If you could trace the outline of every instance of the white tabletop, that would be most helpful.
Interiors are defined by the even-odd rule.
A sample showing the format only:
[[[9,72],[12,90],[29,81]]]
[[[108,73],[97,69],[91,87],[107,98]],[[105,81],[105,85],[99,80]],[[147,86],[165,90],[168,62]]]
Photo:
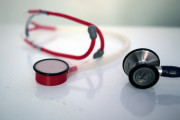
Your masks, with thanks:
[[[180,49],[180,28],[156,27],[106,27],[108,28],[124,34],[131,40],[131,45],[130,49],[116,60],[103,66],[90,70],[71,75],[64,84],[56,86],[44,86],[35,82],[35,73],[32,67],[35,62],[43,58],[55,57],[35,50],[24,43],[20,36],[25,26],[11,25],[0,25],[0,65],[1,66],[0,73],[0,120],[70,120],[122,120],[132,119],[135,120],[180,120],[180,78],[173,79],[161,77],[158,83],[154,87],[143,90],[134,88],[129,82],[127,77],[122,68],[122,62],[125,55],[131,50],[138,48],[147,48],[151,49],[157,53],[161,60],[161,65],[169,65],[180,66],[180,61],[179,63],[180,55],[179,53]],[[121,45],[116,45],[114,41],[109,37],[106,41],[105,53],[110,53],[112,49],[116,49]],[[75,50],[68,46],[63,48],[71,53],[75,53]],[[69,36],[64,34],[63,38],[71,39],[75,40],[75,38],[71,37],[69,32]],[[80,47],[84,47],[83,43],[79,43],[77,50],[81,51]],[[89,43],[88,33],[86,37],[82,35],[83,40],[85,38]],[[72,64],[77,61],[66,60]],[[98,49],[100,43],[97,43],[96,48]],[[81,35],[76,37],[81,39]],[[92,55],[86,59],[91,59]],[[54,49],[58,49],[57,45]]]

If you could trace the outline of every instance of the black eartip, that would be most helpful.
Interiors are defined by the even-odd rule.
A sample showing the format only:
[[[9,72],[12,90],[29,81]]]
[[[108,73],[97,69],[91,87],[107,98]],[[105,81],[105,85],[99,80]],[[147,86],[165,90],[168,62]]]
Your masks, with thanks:
[[[94,59],[102,57],[104,53],[105,52],[99,49],[93,56]]]

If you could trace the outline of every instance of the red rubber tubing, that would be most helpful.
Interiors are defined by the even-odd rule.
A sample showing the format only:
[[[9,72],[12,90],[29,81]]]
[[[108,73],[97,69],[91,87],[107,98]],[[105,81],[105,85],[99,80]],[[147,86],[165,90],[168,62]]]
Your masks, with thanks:
[[[98,27],[93,24],[79,19],[71,16],[60,13],[45,11],[44,11],[47,15],[51,15],[65,18],[79,23],[84,25],[89,26],[94,25],[96,27],[98,35],[99,35],[100,39],[101,45],[100,49],[103,51],[104,51],[104,38],[101,32]],[[84,54],[80,56],[70,55],[62,53],[58,53],[53,51],[51,51],[45,48],[40,48],[41,51],[57,56],[69,58],[73,59],[77,59],[78,60],[86,58],[92,51],[95,45],[95,40],[97,39],[92,39],[91,42],[91,44],[87,52]],[[48,27],[44,26],[43,28],[43,25],[39,25],[34,22],[31,22],[31,24],[35,25],[35,27],[31,29],[29,29],[30,31],[38,29],[47,29],[51,28],[49,29],[53,30],[55,29],[49,27],[48,25]],[[26,38],[24,39],[26,43],[27,43],[31,46],[35,48],[38,46],[35,45]],[[42,10],[29,10],[28,13],[38,13],[42,12]]]
[[[80,19],[70,16],[65,14],[53,12],[48,11],[44,11],[49,15],[51,15],[65,18],[79,23],[87,26],[94,25],[96,27],[98,35],[99,35],[100,39],[101,45],[100,49],[103,51],[104,51],[104,46],[105,42],[104,44],[104,38],[102,33],[98,27],[93,24]],[[30,10],[27,12],[31,14],[34,13],[39,13],[43,11],[44,10],[39,10],[41,9],[37,10]]]
[[[67,15],[60,13],[46,11],[47,14],[50,15],[61,17],[74,21],[84,25],[89,26],[94,25],[96,27],[98,35],[99,35],[101,43],[101,47],[100,48],[103,52],[104,48],[104,38],[101,32],[98,27],[93,24],[80,19]]]
[[[39,29],[43,29],[46,30],[55,31],[56,29],[56,28],[52,26],[49,26],[45,25],[47,26],[38,24],[36,22],[32,21],[30,22],[33,26],[34,24],[34,28],[31,28],[27,30],[31,31]]]
[[[68,58],[75,59],[79,60],[87,57],[92,51],[95,45],[95,39],[92,39],[90,46],[87,52],[84,54],[80,56],[71,55],[60,53],[56,53],[58,52],[51,51],[45,48],[40,48],[40,50],[49,54],[51,54],[57,56],[64,57]],[[26,38],[23,40],[32,47],[35,48],[37,47],[31,42],[27,40],[29,39]]]
[[[26,38],[23,40],[32,47],[35,48],[36,48],[36,46]]]
[[[60,53],[56,53],[58,52],[51,51],[45,48],[41,48],[41,51],[51,54],[57,56],[65,57],[68,58],[75,59],[79,60],[87,57],[92,51],[95,45],[95,39],[92,39],[91,44],[87,52],[84,54],[80,56],[71,55]]]

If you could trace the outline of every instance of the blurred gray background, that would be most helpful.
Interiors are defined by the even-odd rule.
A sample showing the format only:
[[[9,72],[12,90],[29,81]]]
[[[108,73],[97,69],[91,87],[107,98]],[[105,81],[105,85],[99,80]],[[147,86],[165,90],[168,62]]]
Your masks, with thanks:
[[[64,13],[76,17],[89,21],[95,24],[106,25],[132,26],[180,26],[180,0],[0,0],[0,24],[24,24],[26,20],[25,14],[28,9],[42,9],[47,10]],[[69,24],[66,20],[59,20],[55,19],[53,23]],[[41,18],[41,21],[46,21],[53,22],[52,19]],[[75,24],[75,23],[70,22],[70,24]]]

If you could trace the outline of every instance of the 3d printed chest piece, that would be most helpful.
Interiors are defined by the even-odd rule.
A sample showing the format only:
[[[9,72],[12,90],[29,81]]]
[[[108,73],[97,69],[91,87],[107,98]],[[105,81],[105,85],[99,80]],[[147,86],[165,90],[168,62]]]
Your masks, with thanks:
[[[65,61],[57,59],[44,59],[39,61],[34,64],[33,68],[36,72],[36,81],[41,84],[44,85],[48,86],[52,86],[64,83],[67,79],[68,69],[69,71],[69,66]]]

